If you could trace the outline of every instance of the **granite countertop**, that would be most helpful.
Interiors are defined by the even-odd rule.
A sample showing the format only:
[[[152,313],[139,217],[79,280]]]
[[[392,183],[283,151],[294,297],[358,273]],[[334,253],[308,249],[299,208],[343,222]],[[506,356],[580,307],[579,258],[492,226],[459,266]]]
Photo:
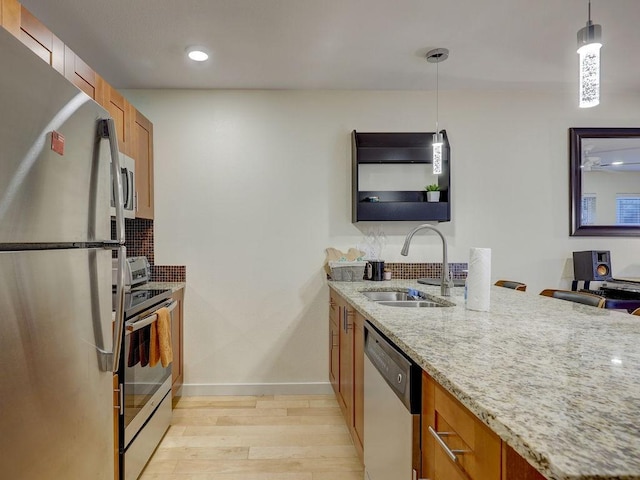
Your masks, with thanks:
[[[352,306],[390,338],[411,358],[547,478],[553,480],[593,480],[640,479],[640,318],[623,312],[595,308],[531,293],[492,286],[490,312],[476,312],[464,309],[463,288],[454,288],[448,300],[456,303],[456,307],[436,308],[404,308],[379,305],[362,295],[361,291],[411,288],[439,297],[441,287],[423,285],[411,280],[393,280],[381,282],[329,282]]]
[[[186,282],[148,282],[141,285],[134,286],[133,290],[142,290],[165,289],[171,289],[173,294],[177,291],[186,287]]]

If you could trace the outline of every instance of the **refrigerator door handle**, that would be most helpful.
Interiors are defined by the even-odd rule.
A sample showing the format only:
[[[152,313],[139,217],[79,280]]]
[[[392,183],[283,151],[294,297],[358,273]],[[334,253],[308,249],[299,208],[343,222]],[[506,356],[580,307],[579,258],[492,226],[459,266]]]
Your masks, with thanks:
[[[111,176],[115,185],[116,234],[116,244],[120,245],[117,249],[117,266],[116,300],[115,321],[113,332],[113,350],[108,359],[106,367],[111,367],[112,373],[118,373],[123,340],[124,322],[124,300],[125,268],[126,255],[124,219],[124,205],[120,159],[114,119],[110,118],[100,121],[99,135],[103,138],[108,138],[111,156]],[[104,246],[110,248],[109,243]]]
[[[112,118],[100,120],[100,127],[99,131],[102,138],[108,138],[110,147],[111,159],[111,170],[113,182],[115,182],[115,199],[116,221],[116,240],[121,244],[125,244],[124,209],[123,185],[120,162],[120,157],[117,140],[115,123]]]
[[[122,345],[124,340],[123,335],[125,319],[124,318],[124,306],[125,288],[124,290],[125,276],[126,246],[121,246],[117,251],[117,275],[116,298],[115,324],[113,330],[113,351],[111,355],[111,371],[118,374]]]

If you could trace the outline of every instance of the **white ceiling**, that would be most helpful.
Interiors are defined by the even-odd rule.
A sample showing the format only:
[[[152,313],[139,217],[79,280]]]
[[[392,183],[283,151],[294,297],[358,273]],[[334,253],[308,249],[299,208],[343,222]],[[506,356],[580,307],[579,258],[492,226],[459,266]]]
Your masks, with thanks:
[[[427,63],[423,55],[432,48],[445,47],[451,51],[449,59],[439,65],[440,89],[535,88],[577,88],[576,33],[587,23],[587,0],[40,0],[22,0],[24,5],[116,88],[240,88],[263,89],[369,89],[432,90],[435,85],[435,64]],[[592,21],[603,26],[602,89],[640,91],[640,0],[592,0]],[[183,54],[188,45],[204,45],[212,54],[205,64],[190,64]]]

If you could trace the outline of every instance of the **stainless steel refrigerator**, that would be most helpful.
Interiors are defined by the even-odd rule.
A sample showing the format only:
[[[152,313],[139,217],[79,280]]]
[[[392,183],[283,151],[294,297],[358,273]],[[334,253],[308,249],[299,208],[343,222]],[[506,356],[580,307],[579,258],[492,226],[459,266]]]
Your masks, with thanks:
[[[107,112],[5,31],[0,28],[0,230],[0,477],[10,479],[114,480],[114,403],[113,374],[122,336],[122,289],[118,291],[119,304],[112,322],[112,251],[118,251],[121,264],[125,256],[121,190],[118,159],[114,125]],[[117,192],[116,238],[111,238],[110,195],[113,187]]]

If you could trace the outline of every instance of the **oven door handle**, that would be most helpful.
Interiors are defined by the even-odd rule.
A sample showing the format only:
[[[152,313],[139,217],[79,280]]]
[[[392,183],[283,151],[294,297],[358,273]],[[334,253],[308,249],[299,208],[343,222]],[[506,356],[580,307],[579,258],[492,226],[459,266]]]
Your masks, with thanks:
[[[141,319],[135,322],[125,322],[126,332],[127,335],[138,330],[147,326],[157,321],[158,317],[157,313],[153,313],[148,316]],[[178,301],[174,301],[166,305],[165,305],[169,312],[171,312],[176,308]]]

